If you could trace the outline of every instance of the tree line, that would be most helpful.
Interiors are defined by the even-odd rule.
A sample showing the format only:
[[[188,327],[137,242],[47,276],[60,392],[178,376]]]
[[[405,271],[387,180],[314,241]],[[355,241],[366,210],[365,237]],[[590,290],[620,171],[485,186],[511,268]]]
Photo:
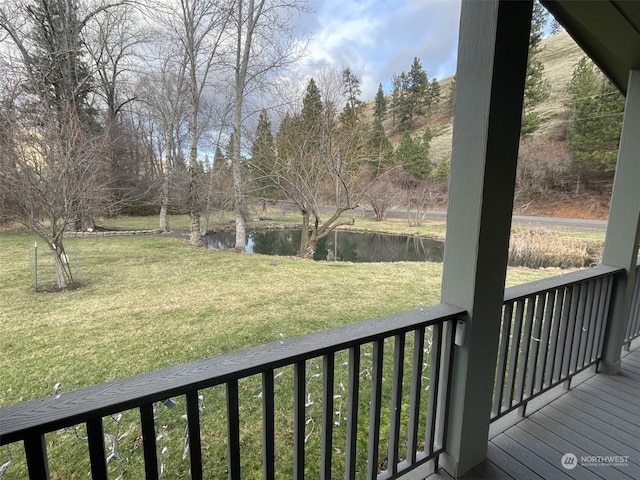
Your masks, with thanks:
[[[4,74],[0,79],[0,220],[20,222],[46,241],[55,257],[60,288],[74,284],[63,241],[65,230],[94,229],[97,215],[158,214],[160,229],[169,230],[169,212],[189,213],[191,244],[200,245],[212,210],[233,211],[236,223],[236,249],[244,250],[248,204],[287,201],[300,212],[303,226],[299,254],[310,257],[318,240],[343,223],[343,212],[367,203],[380,220],[390,207],[404,205],[413,212],[412,222],[419,224],[428,205],[445,200],[448,160],[433,161],[429,154],[433,132],[428,128],[417,129],[417,120],[438,112],[452,116],[455,96],[455,76],[446,93],[435,78],[430,79],[416,56],[407,71],[393,76],[389,94],[380,85],[372,103],[363,102],[359,79],[349,68],[320,70],[299,89],[288,74],[304,53],[304,41],[295,35],[295,16],[308,8],[300,0],[186,0],[164,3],[92,0],[9,0],[0,7],[0,60]],[[570,111],[580,120],[568,128],[569,142],[582,183],[594,182],[593,169],[609,174],[615,139],[594,146],[593,131],[604,131],[602,120],[615,118],[620,99],[585,62],[572,81]],[[537,2],[531,32],[523,117],[523,138],[532,135],[541,123],[534,108],[547,98],[549,89],[541,62],[537,59],[546,16]],[[401,136],[395,147],[389,138],[391,134]],[[330,215],[323,212],[326,204],[334,207]],[[605,128],[615,134],[615,125]]]
[[[231,138],[232,183],[228,201],[236,213],[238,238],[244,249],[245,196],[242,148],[248,120],[259,110],[259,103],[279,98],[286,86],[279,82],[279,75],[300,57],[302,50],[291,19],[307,8],[301,0],[181,0],[177,2],[134,2],[127,0],[9,0],[0,6],[0,61],[3,74],[0,80],[0,163],[0,220],[19,222],[39,235],[55,255],[59,287],[74,284],[62,238],[66,229],[94,229],[93,219],[99,215],[159,209],[161,229],[169,230],[167,213],[173,209],[190,213],[190,242],[200,244],[204,229],[200,219],[206,205],[215,200],[212,185],[217,181],[206,157],[224,141]]]

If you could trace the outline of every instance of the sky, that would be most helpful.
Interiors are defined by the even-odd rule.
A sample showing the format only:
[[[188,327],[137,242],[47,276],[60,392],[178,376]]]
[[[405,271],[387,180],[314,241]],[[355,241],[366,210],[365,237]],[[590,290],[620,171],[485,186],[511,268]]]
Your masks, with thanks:
[[[313,71],[325,66],[333,66],[339,69],[350,68],[360,81],[363,100],[372,100],[381,82],[388,93],[393,75],[409,71],[414,57],[418,57],[429,78],[443,79],[454,74],[456,65],[460,0],[308,0],[313,11],[304,15],[300,20],[300,28],[310,35],[308,54],[303,61],[303,72],[312,77]]]

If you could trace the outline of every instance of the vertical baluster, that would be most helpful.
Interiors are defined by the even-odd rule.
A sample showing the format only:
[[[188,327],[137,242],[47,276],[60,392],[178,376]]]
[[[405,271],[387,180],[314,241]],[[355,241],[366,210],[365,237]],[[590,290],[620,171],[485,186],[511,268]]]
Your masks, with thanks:
[[[562,371],[567,341],[567,333],[570,320],[571,310],[571,306],[574,302],[574,294],[575,286],[573,285],[565,287],[565,297],[563,303],[562,315],[560,321],[560,330],[557,342],[557,349],[554,361],[553,382],[554,384],[560,381],[562,377]]]
[[[156,443],[156,436],[154,418],[153,403],[148,403],[140,406],[141,426],[143,441],[143,445],[145,472],[145,478],[148,480],[158,480],[158,463]]]
[[[574,284],[572,287],[571,302],[567,318],[566,325],[565,335],[563,339],[563,350],[562,365],[559,380],[563,380],[568,378],[570,367],[571,352],[573,347],[574,332],[575,328],[576,316],[578,309],[581,288],[580,284]]]
[[[636,337],[640,334],[640,268],[637,268],[635,275],[635,286],[630,313],[630,317],[627,323],[627,327],[625,339],[630,340]]]
[[[434,447],[436,435],[437,413],[439,395],[441,370],[443,327],[441,323],[433,325],[430,358],[429,387],[427,401],[427,413],[425,435],[425,446],[424,451],[427,455],[431,455],[435,449]]]
[[[358,408],[359,397],[360,359],[360,345],[349,348],[348,387],[347,427],[345,465],[345,480],[350,480],[356,478],[357,442]]]
[[[582,317],[582,323],[578,332],[579,338],[579,344],[574,371],[580,369],[584,366],[584,359],[592,317],[597,311],[597,306],[595,313],[594,310],[597,300],[595,293],[595,285],[598,280],[591,280],[585,284],[587,292],[583,316]]]
[[[201,447],[200,420],[199,399],[197,390],[190,390],[186,395],[187,426],[188,430],[189,451],[191,480],[203,480],[202,452]]]
[[[228,446],[228,478],[231,480],[241,479],[240,448],[240,432],[238,380],[230,380],[226,383],[227,401],[227,426],[228,432],[227,436]]]
[[[632,329],[630,333],[630,338],[634,338],[640,335],[640,266],[637,266],[635,273],[635,288],[633,300],[633,305],[631,317],[633,320],[633,324]],[[613,278],[611,276],[610,280],[613,282]]]
[[[405,333],[395,336],[394,343],[393,372],[392,385],[391,414],[389,438],[388,459],[388,470],[392,476],[397,473],[398,455],[398,446],[400,430],[400,422],[402,402],[402,384],[404,372]]]
[[[542,292],[535,296],[535,311],[532,330],[530,336],[530,348],[528,358],[528,363],[526,377],[526,383],[524,391],[524,395],[528,398],[533,394],[535,379],[538,374],[538,369],[543,368],[537,364],[539,351],[541,347],[542,329],[543,320],[545,316],[546,306],[546,292]],[[534,299],[529,300],[533,303]]]
[[[107,465],[105,457],[104,438],[103,422],[101,417],[96,417],[88,420],[86,423],[91,471],[92,480],[107,480]]]
[[[332,451],[333,429],[334,401],[333,397],[334,393],[334,374],[335,358],[334,353],[330,353],[323,356],[323,391],[322,414],[322,431],[321,454],[321,465],[320,478],[323,480],[331,480],[332,476]]]
[[[554,374],[558,357],[557,352],[559,344],[560,330],[561,324],[563,324],[562,317],[563,310],[566,303],[567,295],[567,289],[564,287],[560,287],[556,292],[555,306],[553,316],[553,322],[547,356],[545,372],[545,378],[544,382],[546,386],[552,385],[554,381]]]
[[[537,372],[535,386],[534,384],[535,391],[541,391],[544,387],[545,374],[548,368],[547,361],[547,356],[549,351],[550,335],[554,313],[556,306],[556,290],[552,290],[547,293],[547,298],[544,319],[544,323],[540,340]]]
[[[48,461],[46,450],[46,444],[44,435],[38,434],[25,436],[24,445],[29,476],[30,479],[46,480],[50,479]]]
[[[575,322],[573,330],[573,336],[570,359],[569,368],[567,373],[569,376],[575,372],[577,363],[578,355],[580,348],[582,333],[582,328],[584,321],[589,291],[588,284],[590,282],[582,282],[580,285],[580,289],[578,306],[575,318]]]
[[[614,282],[614,278],[611,278],[608,286],[605,305],[604,311],[607,316],[610,310],[610,305],[612,294]],[[600,336],[598,344],[598,351],[597,355],[598,359],[601,359],[604,342],[606,326],[603,323],[603,327],[601,330]]]
[[[624,339],[625,343],[625,350],[629,352],[630,342],[636,334],[638,326],[640,309],[640,269],[637,269],[635,273],[635,286],[631,304],[629,319],[627,320]]]
[[[508,357],[508,353],[510,341],[513,306],[513,302],[507,302],[503,307],[500,343],[494,387],[494,396],[491,417],[494,418],[501,414],[506,376],[506,372]]]
[[[594,281],[594,290],[589,325],[587,333],[587,337],[584,351],[580,361],[581,366],[589,365],[592,361],[592,355],[594,340],[596,334],[597,326],[600,321],[601,315],[601,311],[604,305],[604,285],[606,284],[607,278],[602,276]]]
[[[263,479],[270,480],[275,479],[275,434],[274,411],[274,371],[270,369],[262,373],[262,392],[263,426],[262,433]]]
[[[422,385],[422,373],[424,358],[424,351],[425,329],[421,328],[414,331],[414,338],[410,400],[408,426],[407,458],[409,465],[415,464],[418,447],[417,441],[419,425],[420,405]]]
[[[634,338],[640,335],[640,288],[637,286],[640,286],[640,272],[636,276],[637,282],[635,299],[634,303],[635,305],[632,312],[633,324],[631,332],[631,336]]]
[[[294,428],[293,467],[294,479],[299,480],[303,480],[305,475],[305,423],[306,415],[305,410],[306,364],[304,360],[294,363]]]
[[[535,297],[527,297],[526,314],[523,329],[521,349],[521,364],[518,370],[517,381],[515,395],[516,403],[520,404],[524,398],[525,390],[525,378],[528,372],[529,354],[531,343],[531,336],[536,303],[535,301]]]
[[[375,480],[377,476],[380,429],[381,394],[382,386],[383,365],[384,345],[384,339],[380,339],[373,342],[371,394],[370,409],[368,452],[367,463],[367,474],[366,478],[370,480]]]
[[[516,301],[516,309],[515,316],[513,320],[513,334],[511,338],[510,346],[508,354],[509,358],[509,366],[508,371],[509,379],[507,383],[507,388],[505,392],[504,401],[506,407],[509,408],[513,405],[513,394],[516,383],[520,345],[521,334],[524,310],[524,299],[520,299]]]
[[[598,310],[592,341],[588,349],[588,354],[590,362],[595,362],[598,358],[598,346],[601,333],[605,327],[607,319],[607,311],[605,310],[610,283],[612,280],[612,276],[607,276],[602,279],[599,291],[599,299]]]

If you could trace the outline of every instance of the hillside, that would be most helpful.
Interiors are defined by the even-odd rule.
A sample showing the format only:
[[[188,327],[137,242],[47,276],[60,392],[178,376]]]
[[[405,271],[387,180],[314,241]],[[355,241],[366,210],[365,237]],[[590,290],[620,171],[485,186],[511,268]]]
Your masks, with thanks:
[[[547,135],[557,129],[559,121],[565,109],[564,103],[566,99],[565,89],[574,68],[583,54],[580,49],[566,32],[562,32],[542,40],[542,50],[539,57],[545,68],[545,76],[551,84],[551,96],[535,110],[541,115],[542,124],[536,135]],[[411,134],[418,135],[423,131],[425,126],[429,126],[434,134],[431,146],[432,159],[436,162],[451,158],[452,116],[447,114],[443,105],[449,90],[452,77],[440,80],[442,96],[439,107],[427,117],[417,119],[416,128]],[[399,141],[401,136],[393,127],[391,119],[387,119],[385,126],[388,135],[394,145]]]
[[[570,80],[575,66],[583,55],[581,50],[565,31],[542,40],[542,49],[538,57],[544,65],[545,78],[551,83],[550,97],[535,109],[541,118],[541,125],[537,132],[521,146],[521,156],[534,155],[531,151],[544,151],[549,156],[557,155],[559,162],[567,160],[567,155],[565,138],[566,86]],[[516,213],[586,218],[606,218],[608,211],[608,197],[603,198],[586,195],[577,196],[570,193],[556,195],[553,199],[547,197],[539,204],[529,199],[521,205],[516,198]],[[415,128],[411,134],[415,136],[420,135],[426,126],[430,128],[434,136],[431,142],[431,160],[435,163],[450,161],[453,119],[445,104],[448,95],[452,76],[441,80],[441,102],[431,110],[427,116],[417,118]],[[386,133],[395,146],[400,140],[401,135],[393,125],[393,121],[389,118],[384,123]]]

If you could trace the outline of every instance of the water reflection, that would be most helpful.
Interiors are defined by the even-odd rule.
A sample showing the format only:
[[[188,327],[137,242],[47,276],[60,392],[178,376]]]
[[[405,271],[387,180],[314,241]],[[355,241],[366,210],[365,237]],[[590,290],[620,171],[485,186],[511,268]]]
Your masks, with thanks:
[[[436,240],[409,236],[404,236],[375,233],[335,231],[318,242],[314,260],[336,260],[356,262],[376,262],[419,261],[442,262],[444,249],[444,243]],[[287,229],[285,230],[271,230],[252,232],[247,235],[246,252],[270,255],[296,255],[300,244],[300,230]],[[235,244],[235,232],[218,232],[205,237],[208,248],[225,249],[233,248]]]

